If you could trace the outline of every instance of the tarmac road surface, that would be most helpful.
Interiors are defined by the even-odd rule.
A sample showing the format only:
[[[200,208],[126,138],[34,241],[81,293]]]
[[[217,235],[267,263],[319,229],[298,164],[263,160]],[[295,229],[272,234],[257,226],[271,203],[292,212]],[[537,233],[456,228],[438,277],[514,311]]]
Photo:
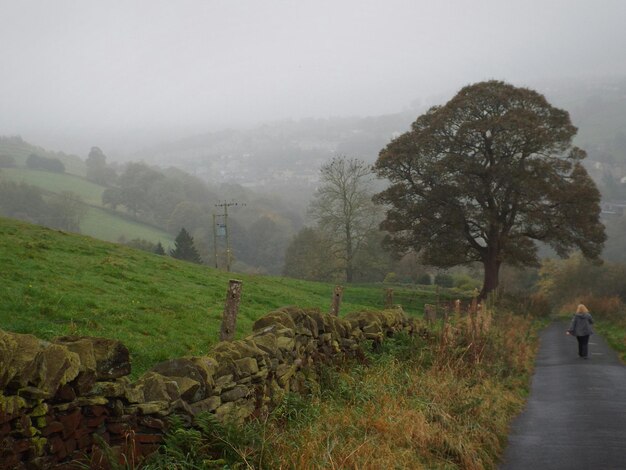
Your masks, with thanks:
[[[626,470],[626,367],[619,360],[616,354],[597,333],[592,335],[589,342],[590,357],[586,360],[578,357],[576,338],[565,335],[567,323],[555,322],[545,329],[540,335],[540,347],[536,361],[529,398],[524,410],[512,423],[508,443],[500,470],[529,470],[533,469],[564,470],[610,470],[615,469]]]

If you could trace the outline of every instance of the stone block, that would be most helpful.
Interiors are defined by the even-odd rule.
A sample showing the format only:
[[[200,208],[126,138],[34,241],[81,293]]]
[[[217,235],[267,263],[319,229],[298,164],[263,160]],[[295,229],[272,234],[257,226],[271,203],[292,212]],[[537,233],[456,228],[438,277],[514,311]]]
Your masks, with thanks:
[[[31,365],[29,372],[29,382],[46,393],[48,398],[54,396],[60,386],[66,384],[76,378],[80,369],[80,360],[78,355],[70,351],[65,347],[57,344],[51,344],[39,351]]]
[[[204,398],[204,390],[199,382],[188,377],[173,377],[168,377],[175,382],[178,386],[179,393],[181,398],[187,402],[192,403],[200,400]]]
[[[272,326],[280,326],[284,328],[295,329],[295,324],[293,319],[289,313],[288,308],[284,308],[269,313],[255,321],[252,328],[255,332],[266,328]]]
[[[249,376],[255,374],[259,371],[258,364],[255,358],[247,357],[234,361],[240,373],[240,376]]]
[[[4,390],[8,388],[19,388],[28,385],[30,379],[34,372],[34,363],[38,353],[46,347],[49,343],[41,340],[32,335],[13,333],[0,331],[0,390]]]
[[[139,385],[134,385],[126,387],[124,391],[124,396],[128,402],[132,404],[137,403],[141,403],[145,401],[144,391],[143,387],[140,383]]]
[[[239,399],[247,397],[250,393],[249,388],[243,385],[238,385],[231,390],[224,392],[220,396],[222,403],[225,403],[235,401]]]
[[[255,334],[252,338],[257,347],[261,350],[265,352],[270,355],[276,354],[278,348],[276,340],[276,334],[269,332],[264,332]]]
[[[194,415],[207,411],[212,412],[222,405],[221,397],[217,396],[212,396],[198,402],[192,404],[191,408]]]
[[[282,350],[286,351],[290,351],[294,349],[295,345],[295,339],[292,337],[281,336],[277,337],[277,347]]]
[[[108,399],[104,397],[78,397],[74,402],[77,406],[84,407],[89,407],[101,405],[108,405],[109,403]]]
[[[63,439],[67,439],[68,437],[73,435],[78,428],[81,422],[83,417],[80,409],[77,409],[72,412],[66,415],[60,415],[57,417],[59,421],[63,426],[62,435],[63,433]]]
[[[44,437],[46,437],[52,434],[63,432],[64,426],[61,422],[57,421],[53,421],[43,428],[41,432]]]
[[[57,391],[54,397],[54,401],[61,402],[70,402],[76,399],[76,392],[73,387],[69,384],[63,384]]]
[[[134,385],[134,388],[139,388],[143,389],[143,394],[144,400],[149,402],[154,401],[173,401],[180,398],[180,392],[178,388],[178,384],[170,378],[162,376],[163,375],[153,372],[148,372],[141,377]]]
[[[153,402],[149,402],[132,405],[125,408],[125,412],[128,414],[137,414],[146,415],[159,414],[164,412],[168,412],[170,408],[170,403],[165,401],[157,401]]]
[[[198,358],[193,358],[186,357],[166,361],[156,365],[150,370],[163,376],[172,378],[180,385],[185,385],[185,393],[181,389],[181,394],[186,394],[187,399],[196,401],[205,397],[212,388],[214,384],[213,377],[218,365],[213,358],[207,358],[203,360],[198,360]],[[192,383],[186,380],[181,380],[182,376],[193,381],[193,392],[188,391]]]
[[[111,339],[98,337],[74,336],[65,336],[54,339],[55,343],[75,348],[83,354],[86,362],[85,365],[88,366],[94,363],[97,374],[97,380],[110,380],[128,375],[131,371],[130,358],[128,349],[119,341]],[[90,356],[93,350],[93,362]]]
[[[165,422],[161,419],[156,418],[148,416],[141,418],[140,423],[144,426],[153,429],[159,430],[163,430],[167,427],[166,426]]]

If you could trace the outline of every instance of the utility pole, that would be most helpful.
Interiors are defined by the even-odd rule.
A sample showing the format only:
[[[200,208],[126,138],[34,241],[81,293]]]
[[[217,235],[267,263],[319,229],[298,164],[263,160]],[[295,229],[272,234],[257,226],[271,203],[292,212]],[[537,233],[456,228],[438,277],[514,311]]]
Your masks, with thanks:
[[[223,222],[225,239],[226,247],[226,268],[227,272],[230,272],[231,264],[231,253],[229,237],[228,222],[228,207],[235,206],[245,206],[245,204],[241,204],[233,201],[230,202],[224,202],[216,204],[215,203],[215,207],[219,207],[223,208],[223,213],[221,214],[214,215],[214,231],[215,229],[215,217],[223,217]],[[216,266],[217,264],[217,253],[215,254],[216,260]],[[217,247],[217,242],[215,242],[215,247]],[[215,248],[216,253],[218,248]]]
[[[217,235],[216,218],[216,214],[212,214],[213,222],[213,232],[214,252],[214,256],[215,268],[218,269],[218,265],[217,244]]]

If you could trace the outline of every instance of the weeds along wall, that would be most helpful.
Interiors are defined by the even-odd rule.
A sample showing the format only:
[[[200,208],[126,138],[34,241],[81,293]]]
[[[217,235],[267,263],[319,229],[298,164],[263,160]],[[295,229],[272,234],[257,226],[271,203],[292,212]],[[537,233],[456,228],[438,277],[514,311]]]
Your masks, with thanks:
[[[400,309],[353,313],[339,318],[313,310],[287,307],[268,314],[256,321],[251,335],[242,340],[218,343],[207,356],[177,358],[158,364],[132,384],[127,377],[130,372],[129,350],[118,341],[101,338],[66,336],[47,342],[28,335],[0,331],[0,469],[67,467],[78,461],[86,462],[90,468],[98,468],[102,459],[103,442],[117,455],[132,462],[157,449],[167,428],[167,417],[174,413],[182,415],[191,425],[195,416],[202,412],[214,413],[219,420],[244,420],[277,404],[287,392],[301,392],[317,382],[318,365],[338,362],[359,354],[368,342],[378,343],[399,331],[414,332],[417,324]]]

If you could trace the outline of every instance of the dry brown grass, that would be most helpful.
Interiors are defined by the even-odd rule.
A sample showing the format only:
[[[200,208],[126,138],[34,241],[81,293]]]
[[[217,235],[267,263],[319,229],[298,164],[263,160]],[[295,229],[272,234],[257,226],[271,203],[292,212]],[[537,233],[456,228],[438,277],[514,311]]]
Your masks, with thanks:
[[[601,317],[610,317],[615,315],[624,311],[624,304],[619,296],[598,296],[591,294],[578,297],[569,302],[564,305],[560,309],[562,313],[569,313],[573,314],[576,310],[578,304],[582,303],[587,307],[592,314]]]
[[[305,427],[295,423],[274,430],[269,446],[273,457],[272,468],[378,469],[382,468],[477,469],[494,468],[502,450],[509,421],[521,408],[534,349],[533,330],[529,320],[511,315],[493,316],[489,311],[444,324],[437,336],[428,341],[412,339],[397,351],[373,357],[370,367],[359,368],[357,374],[346,375],[349,371],[333,376],[328,393],[312,398],[312,405],[319,410],[319,417]]]

